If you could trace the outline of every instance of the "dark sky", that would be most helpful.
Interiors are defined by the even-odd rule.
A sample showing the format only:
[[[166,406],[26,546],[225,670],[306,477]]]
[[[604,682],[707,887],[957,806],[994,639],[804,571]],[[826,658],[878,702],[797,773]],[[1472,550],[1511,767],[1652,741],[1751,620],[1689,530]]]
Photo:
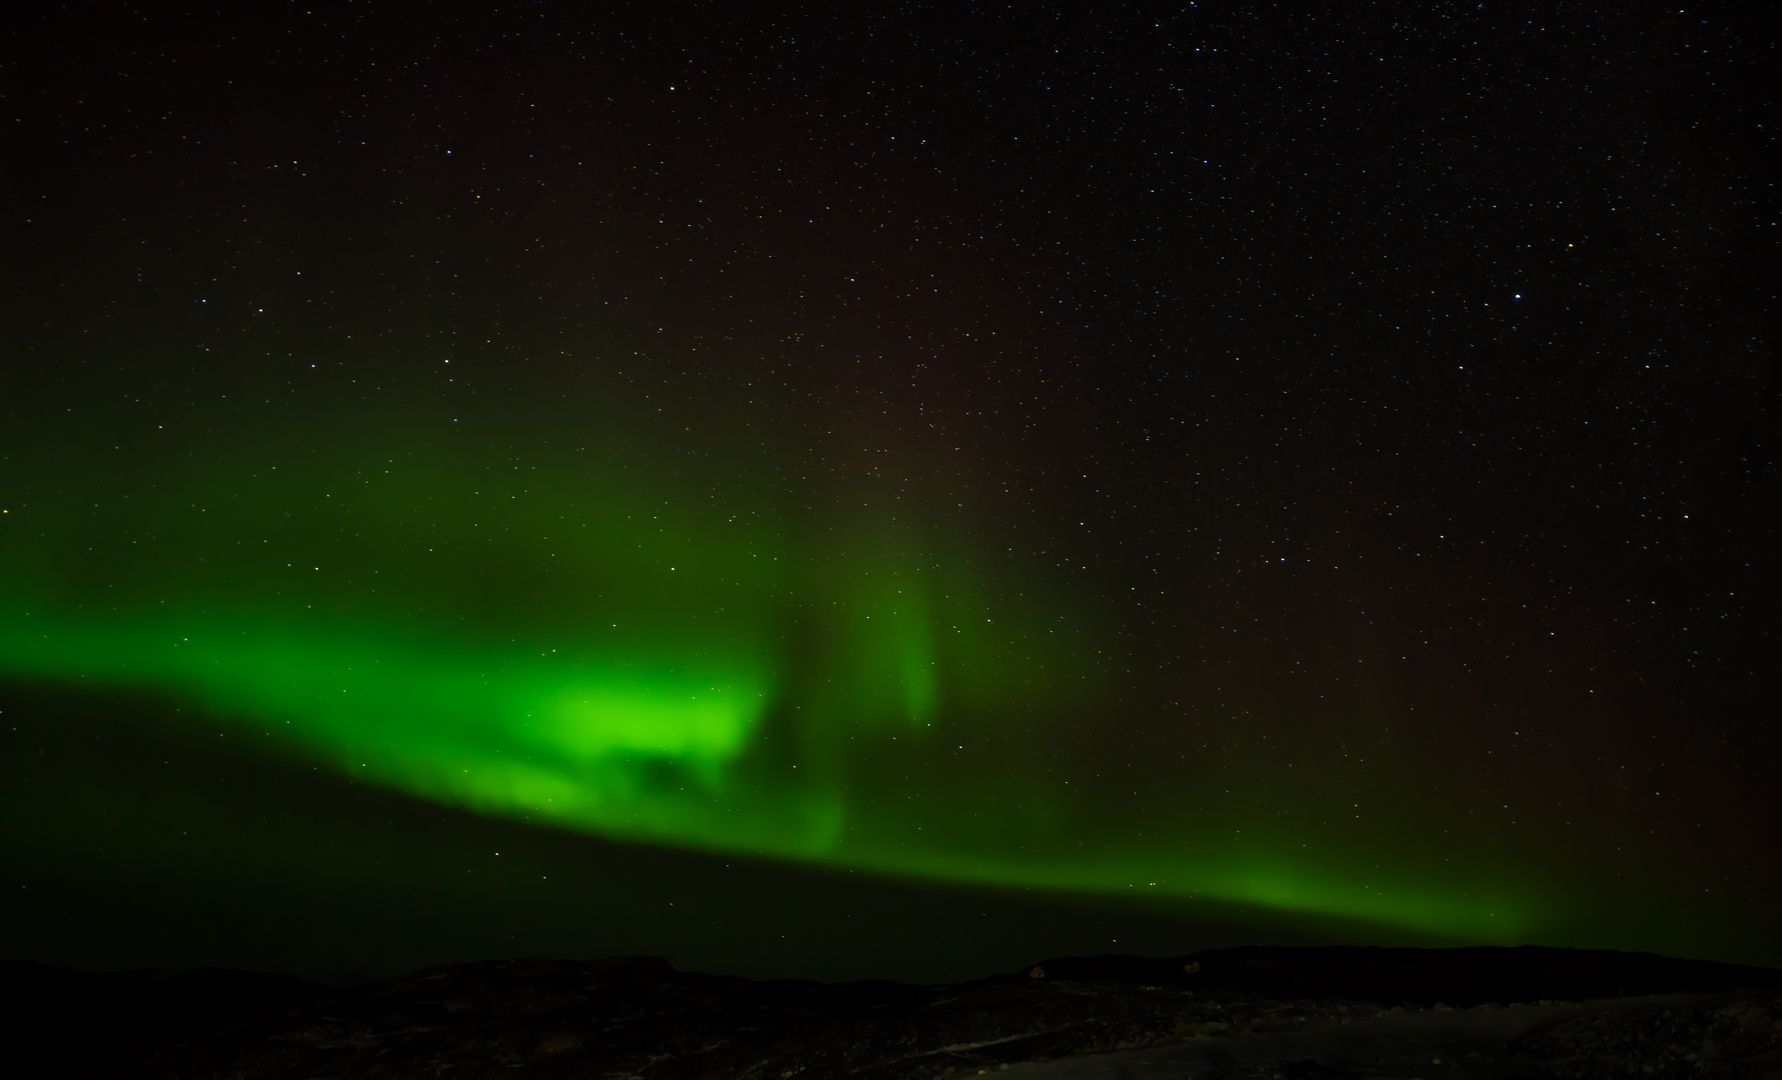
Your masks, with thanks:
[[[1745,6],[1230,3],[274,5],[222,12],[106,4],[32,7],[5,23],[0,155],[0,954],[94,968],[227,966],[389,973],[447,959],[647,952],[702,970],[834,977],[964,978],[1058,952],[1177,952],[1244,941],[1549,943],[1782,964],[1777,649],[1776,46]]]

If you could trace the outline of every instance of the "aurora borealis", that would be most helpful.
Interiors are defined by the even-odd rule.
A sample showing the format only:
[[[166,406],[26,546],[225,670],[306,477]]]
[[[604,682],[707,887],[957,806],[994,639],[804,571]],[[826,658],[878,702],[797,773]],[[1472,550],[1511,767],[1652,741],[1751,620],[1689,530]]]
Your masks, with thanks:
[[[539,5],[402,28],[347,6],[201,25],[170,18],[144,34],[45,14],[5,191],[5,356],[0,386],[0,678],[5,679],[12,894],[68,880],[157,880],[188,811],[220,829],[181,888],[301,895],[352,928],[351,879],[404,845],[389,814],[343,810],[339,791],[524,829],[778,874],[833,873],[960,898],[1033,895],[1141,919],[1254,920],[1256,936],[1609,946],[1775,963],[1774,734],[1772,351],[1758,240],[1738,239],[1756,156],[1682,43],[1732,49],[1733,29],[1582,15],[1535,35],[1468,13],[1477,52],[1450,60],[1446,9],[1351,15],[1328,27],[1238,10],[1151,18],[1009,11],[637,15]],[[257,825],[233,786],[164,781],[68,748],[119,739],[234,776],[294,776],[288,823]],[[348,931],[258,963],[400,965]],[[156,963],[256,960],[210,938],[142,951]],[[753,943],[723,954],[754,971],[811,970]],[[8,944],[50,958],[72,929]],[[1367,38],[1371,61],[1331,56],[1329,41]],[[672,956],[675,929],[624,938]],[[447,932],[412,955],[464,955]]]
[[[1071,604],[1068,585],[1037,569],[1023,585],[960,537],[860,520],[849,535],[726,499],[654,498],[675,489],[575,468],[579,454],[522,453],[483,465],[411,435],[391,444],[270,461],[263,448],[230,444],[225,463],[111,494],[120,509],[74,524],[21,504],[10,562],[34,572],[17,584],[5,658],[15,675],[173,693],[229,727],[299,745],[347,774],[445,803],[622,838],[967,882],[1096,891],[1144,888],[1473,934],[1514,934],[1529,902],[1499,890],[1467,892],[1405,873],[1396,888],[1340,878],[1340,871],[1282,850],[1297,833],[1284,829],[1235,854],[1205,850],[1205,776],[1177,795],[1152,796],[1167,808],[1149,844],[1125,814],[1103,823],[1079,802],[1108,797],[1094,770],[1054,766],[972,791],[987,754],[1026,740],[1037,759],[1056,755],[1127,681],[1082,656],[1106,655],[1111,615]],[[882,776],[887,761],[926,776]]]

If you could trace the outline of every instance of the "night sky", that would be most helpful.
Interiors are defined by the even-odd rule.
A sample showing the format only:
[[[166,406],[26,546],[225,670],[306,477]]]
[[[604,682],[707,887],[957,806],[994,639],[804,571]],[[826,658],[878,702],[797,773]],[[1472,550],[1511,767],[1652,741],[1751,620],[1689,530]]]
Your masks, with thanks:
[[[1260,4],[565,4],[262,4],[216,13],[100,3],[7,16],[0,105],[0,955],[91,968],[226,966],[380,975],[453,959],[652,953],[706,971],[822,977],[966,978],[1060,952],[1179,952],[1242,941],[1574,945],[1782,965],[1778,631],[1776,50],[1751,5]]]

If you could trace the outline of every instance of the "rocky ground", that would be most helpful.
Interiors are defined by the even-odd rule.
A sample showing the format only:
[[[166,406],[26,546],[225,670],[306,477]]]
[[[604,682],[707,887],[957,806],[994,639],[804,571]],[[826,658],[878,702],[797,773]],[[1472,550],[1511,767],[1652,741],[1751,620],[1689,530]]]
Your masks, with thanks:
[[[83,974],[13,963],[0,970],[7,1000],[7,1057],[34,1067],[12,1075],[308,1080],[337,1077],[587,1077],[608,1080],[789,1080],[793,1077],[928,1080],[1010,1071],[1011,1077],[1407,1077],[1782,1077],[1782,972],[1628,954],[1549,949],[1244,948],[1162,960],[1124,957],[1048,960],[1024,971],[954,986],[765,982],[676,971],[662,959],[518,960],[455,965],[366,986],[337,990],[284,977],[212,971],[173,977]]]

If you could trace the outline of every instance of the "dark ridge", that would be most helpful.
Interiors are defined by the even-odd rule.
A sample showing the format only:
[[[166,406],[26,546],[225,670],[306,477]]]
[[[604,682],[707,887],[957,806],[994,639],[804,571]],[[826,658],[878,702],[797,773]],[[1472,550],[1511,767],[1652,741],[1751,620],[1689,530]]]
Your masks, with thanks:
[[[976,1069],[1239,1034],[1274,1033],[1317,1020],[1370,1018],[1387,1008],[1470,1007],[1668,994],[1722,995],[1742,992],[1781,1002],[1782,971],[1653,955],[1528,946],[1512,948],[1243,947],[1162,959],[1128,956],[1066,957],[965,984],[923,987],[882,981],[829,984],[796,980],[760,981],[677,971],[661,957],[622,957],[591,961],[503,960],[429,969],[384,982],[339,988],[283,975],[204,969],[171,976],[153,972],[86,973],[15,962],[0,965],[0,1035],[21,1075],[163,1078],[348,1076],[509,1075],[516,1066],[551,1075],[628,1075],[647,1078],[852,1075],[904,1080],[975,1073]]]
[[[1169,960],[1119,956],[1054,959],[1038,964],[1051,977],[1079,980],[1162,984],[1290,998],[1330,997],[1427,1008],[1441,1002],[1456,1007],[1540,1000],[1576,1000],[1675,993],[1705,993],[1782,986],[1782,970],[1629,952],[1524,946],[1445,949],[1334,946],[1316,947],[1251,946],[1205,951]],[[1198,964],[1198,973],[1184,972],[1189,963]]]

